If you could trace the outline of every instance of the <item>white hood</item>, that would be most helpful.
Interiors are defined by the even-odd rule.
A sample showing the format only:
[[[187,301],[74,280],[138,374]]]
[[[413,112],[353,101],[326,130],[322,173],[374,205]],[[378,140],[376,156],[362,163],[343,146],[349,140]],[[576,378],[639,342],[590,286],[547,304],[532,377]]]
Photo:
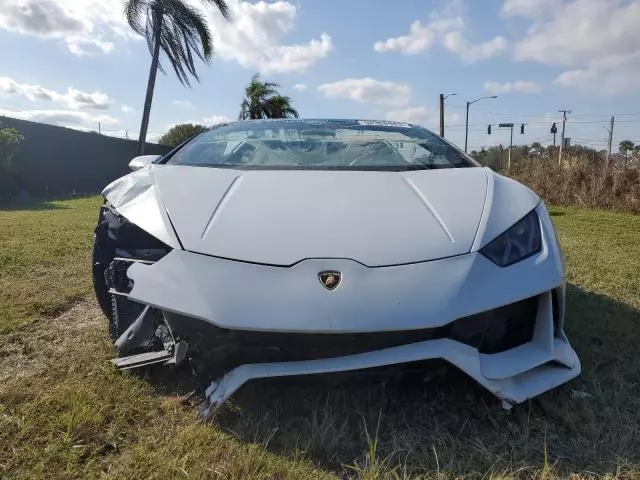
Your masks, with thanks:
[[[481,168],[448,169],[405,172],[325,171],[301,171],[281,170],[243,171],[202,167],[157,165],[148,170],[184,249],[209,255],[244,261],[276,265],[291,265],[308,258],[349,258],[368,266],[385,266],[424,261],[468,253],[471,249],[481,220],[487,189],[487,172]]]

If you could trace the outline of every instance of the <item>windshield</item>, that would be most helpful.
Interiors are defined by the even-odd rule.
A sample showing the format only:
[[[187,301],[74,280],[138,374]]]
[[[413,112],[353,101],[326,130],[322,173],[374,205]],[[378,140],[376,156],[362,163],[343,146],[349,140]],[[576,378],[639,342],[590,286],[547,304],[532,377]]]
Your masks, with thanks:
[[[477,165],[456,149],[431,132],[419,126],[396,122],[355,120],[266,120],[237,122],[215,127],[195,137],[169,157],[164,164],[253,169],[331,169],[358,170],[389,170],[394,171],[441,168],[473,167]]]

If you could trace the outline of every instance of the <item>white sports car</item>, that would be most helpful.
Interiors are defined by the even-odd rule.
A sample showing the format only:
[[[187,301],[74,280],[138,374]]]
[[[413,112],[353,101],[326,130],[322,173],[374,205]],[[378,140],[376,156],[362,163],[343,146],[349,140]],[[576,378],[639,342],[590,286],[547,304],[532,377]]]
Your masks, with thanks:
[[[454,146],[420,126],[396,122],[361,120],[300,120],[238,121],[217,126],[191,139],[163,157],[137,157],[129,164],[134,172],[106,186],[95,237],[93,271],[97,300],[110,321],[110,333],[121,356],[113,361],[121,370],[155,363],[178,364],[188,361],[204,384],[208,408],[216,408],[246,382],[257,378],[360,370],[440,358],[457,367],[501,399],[506,409],[578,376],[582,367],[564,332],[565,264],[550,217],[541,199],[527,187],[483,167]]]

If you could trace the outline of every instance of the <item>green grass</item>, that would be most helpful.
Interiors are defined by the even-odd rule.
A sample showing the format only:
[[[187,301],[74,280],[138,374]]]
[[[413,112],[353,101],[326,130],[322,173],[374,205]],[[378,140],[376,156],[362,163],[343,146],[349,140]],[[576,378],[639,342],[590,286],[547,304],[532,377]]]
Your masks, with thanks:
[[[209,425],[199,422],[179,371],[153,370],[142,376],[117,373],[106,361],[114,354],[106,334],[106,326],[90,295],[90,245],[99,202],[97,198],[52,202],[47,210],[0,211],[0,371],[20,365],[22,375],[0,380],[0,478],[126,478],[317,479],[341,478],[384,479],[433,478],[591,478],[640,479],[640,215],[557,207],[552,211],[567,258],[569,272],[567,332],[583,363],[583,376],[506,413],[495,399],[454,369],[428,382],[377,377],[335,382],[335,375],[254,382],[242,388]],[[68,313],[52,322],[52,317],[76,304]]]
[[[10,210],[0,210],[0,333],[5,333],[13,328],[41,318],[54,316],[88,295],[91,290],[91,243],[100,201],[97,196],[66,201],[52,201]]]

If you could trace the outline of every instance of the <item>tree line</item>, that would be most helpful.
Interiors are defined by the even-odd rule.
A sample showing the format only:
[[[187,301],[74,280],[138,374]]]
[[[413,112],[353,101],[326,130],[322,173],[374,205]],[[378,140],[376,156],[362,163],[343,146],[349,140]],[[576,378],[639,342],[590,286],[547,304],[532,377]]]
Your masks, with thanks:
[[[511,157],[512,164],[524,160],[545,159],[558,157],[559,146],[544,146],[537,141],[531,144],[517,145],[512,146]],[[490,167],[495,170],[501,170],[507,167],[508,148],[500,145],[471,151],[470,155],[480,163]],[[576,144],[563,149],[563,155],[574,157],[579,157],[595,164],[606,161],[608,152],[604,149],[599,150],[587,146]],[[640,161],[640,144],[636,145],[631,140],[622,140],[619,145],[617,160],[624,165],[628,165],[635,160]]]

